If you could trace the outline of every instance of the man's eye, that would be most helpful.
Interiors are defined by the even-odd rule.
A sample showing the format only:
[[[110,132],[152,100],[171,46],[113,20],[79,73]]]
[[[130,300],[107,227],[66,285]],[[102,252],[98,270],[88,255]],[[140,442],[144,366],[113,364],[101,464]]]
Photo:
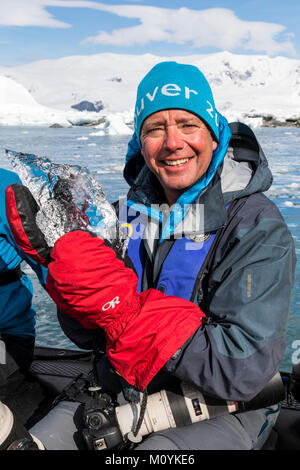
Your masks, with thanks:
[[[156,127],[148,129],[147,134],[149,134],[156,133],[161,131],[162,133],[164,130],[164,128],[162,127]]]
[[[186,133],[193,132],[198,128],[196,124],[191,124],[185,123],[180,126],[181,131]]]

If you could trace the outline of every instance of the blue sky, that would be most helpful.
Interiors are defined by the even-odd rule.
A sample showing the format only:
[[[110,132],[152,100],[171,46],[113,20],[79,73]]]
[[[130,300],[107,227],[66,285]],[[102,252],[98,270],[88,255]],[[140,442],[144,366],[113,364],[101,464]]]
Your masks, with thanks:
[[[278,55],[300,59],[300,0],[221,0],[217,1],[199,0],[115,0],[111,1],[83,0],[0,0],[0,65],[17,65],[37,60],[75,55],[82,55],[109,52],[125,54],[135,54],[150,53],[163,56],[202,54],[226,50],[236,53],[251,54]]]

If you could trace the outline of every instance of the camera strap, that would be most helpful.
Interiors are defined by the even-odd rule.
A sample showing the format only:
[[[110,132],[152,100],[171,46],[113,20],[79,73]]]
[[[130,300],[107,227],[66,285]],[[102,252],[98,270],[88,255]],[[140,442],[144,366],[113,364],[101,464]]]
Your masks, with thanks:
[[[141,439],[138,435],[140,429],[143,422],[147,405],[148,397],[147,389],[144,390],[140,410],[140,414],[138,420],[137,419],[137,407],[136,403],[132,402],[131,404],[131,408],[135,407],[136,408],[134,412],[133,413],[134,418],[132,427],[132,431],[127,436],[128,440],[134,443],[140,442],[142,440]]]
[[[92,371],[88,376],[84,377],[82,373],[72,380],[63,390],[61,394],[56,397],[52,403],[51,408],[55,407],[59,402],[64,401],[74,401],[85,404],[89,402],[94,394],[96,390],[94,389],[92,379],[91,381]],[[98,392],[99,387],[97,387]]]

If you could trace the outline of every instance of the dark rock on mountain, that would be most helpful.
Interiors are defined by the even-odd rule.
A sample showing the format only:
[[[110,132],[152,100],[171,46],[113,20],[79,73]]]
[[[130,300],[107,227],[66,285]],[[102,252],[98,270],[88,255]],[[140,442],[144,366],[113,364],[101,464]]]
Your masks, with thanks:
[[[86,101],[82,101],[79,103],[71,106],[71,108],[75,109],[79,111],[97,112],[101,111],[104,107],[102,102],[100,101],[92,102],[88,101],[84,100]]]

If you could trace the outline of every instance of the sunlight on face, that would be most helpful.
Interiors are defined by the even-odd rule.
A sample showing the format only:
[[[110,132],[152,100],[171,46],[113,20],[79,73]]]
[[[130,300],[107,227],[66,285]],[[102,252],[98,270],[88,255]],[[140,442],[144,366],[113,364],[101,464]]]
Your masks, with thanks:
[[[208,129],[202,120],[194,114],[184,110],[175,109],[159,111],[148,117],[143,124],[140,137],[142,147],[141,151],[146,164],[152,172],[156,175],[164,190],[168,203],[173,204],[181,194],[196,183],[207,170],[211,161],[213,152],[217,147],[218,144],[213,139]]]

